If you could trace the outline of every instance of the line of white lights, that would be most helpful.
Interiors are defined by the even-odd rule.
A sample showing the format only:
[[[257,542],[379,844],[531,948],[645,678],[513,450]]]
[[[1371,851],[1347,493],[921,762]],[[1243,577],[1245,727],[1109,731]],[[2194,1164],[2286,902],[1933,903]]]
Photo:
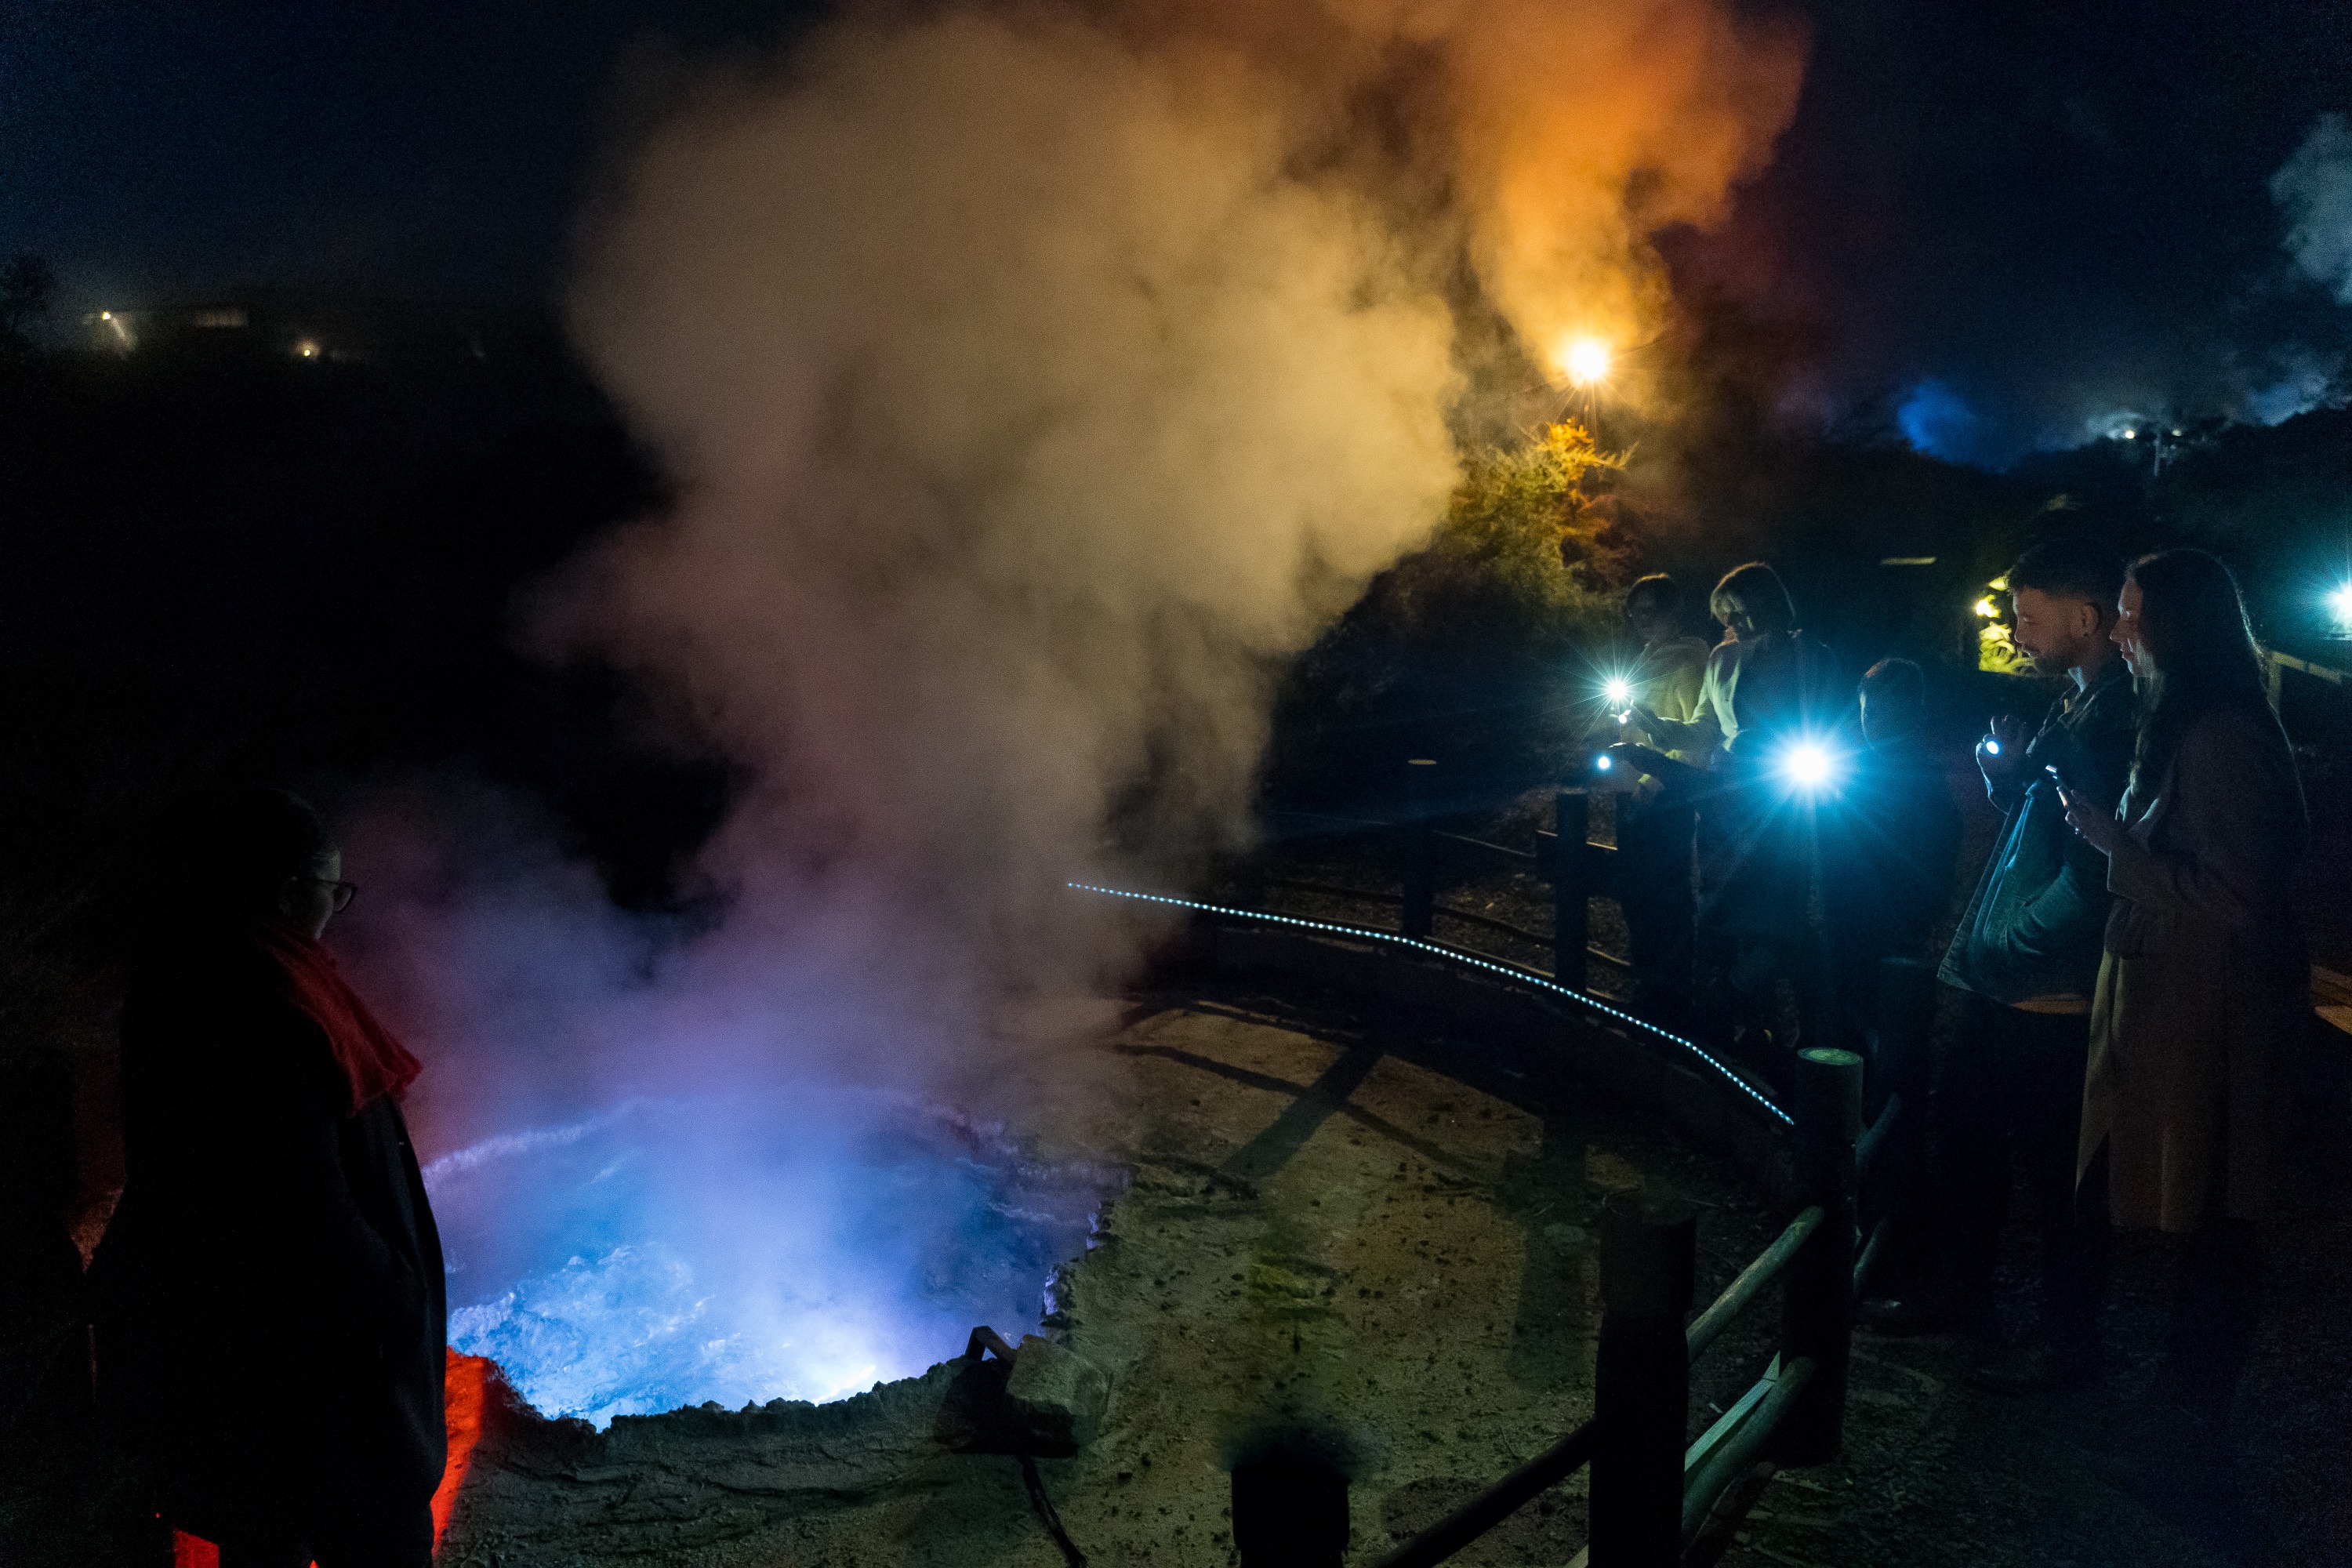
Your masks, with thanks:
[[[1234,909],[1194,900],[1071,881],[1065,884],[1071,889],[1198,910],[1235,919],[1262,921],[1404,946],[1454,963],[1466,964],[1543,988],[1675,1045],[1696,1056],[1782,1123],[1793,1125],[1792,1118],[1700,1046],[1594,997],[1523,968],[1478,958],[1440,945],[1396,933],[1257,910]]]

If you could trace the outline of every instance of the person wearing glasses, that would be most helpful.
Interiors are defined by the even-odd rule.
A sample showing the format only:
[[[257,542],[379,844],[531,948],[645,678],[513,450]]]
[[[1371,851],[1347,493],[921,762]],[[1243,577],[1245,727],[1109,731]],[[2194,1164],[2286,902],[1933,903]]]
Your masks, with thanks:
[[[100,1405],[152,1474],[157,1512],[172,1527],[218,1545],[223,1568],[424,1568],[434,1544],[430,1504],[446,1463],[443,1399],[446,1308],[440,1243],[400,1104],[420,1067],[342,977],[319,938],[356,892],[317,813],[284,792],[249,788],[210,795],[182,805],[142,871],[136,948],[121,1019],[121,1108],[127,1184],[91,1268],[94,1340]]]

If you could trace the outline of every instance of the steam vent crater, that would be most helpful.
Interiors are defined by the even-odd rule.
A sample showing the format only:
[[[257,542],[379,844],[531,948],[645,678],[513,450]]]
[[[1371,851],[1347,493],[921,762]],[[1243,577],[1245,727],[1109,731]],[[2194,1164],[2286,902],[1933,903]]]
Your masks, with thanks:
[[[1328,941],[1223,931],[1131,997],[1086,1005],[1086,1050],[1118,1089],[1025,1155],[1040,1169],[1115,1170],[1124,1176],[1047,1290],[1048,1313],[988,1324],[1019,1350],[1010,1379],[1029,1394],[1026,1436],[1002,1431],[1006,1366],[943,1340],[931,1370],[826,1404],[786,1399],[614,1416],[607,1427],[537,1416],[484,1362],[453,1363],[453,1390],[480,1408],[439,1560],[444,1564],[1065,1564],[1025,1471],[1072,1543],[1096,1563],[1225,1563],[1231,1552],[1229,1467],[1266,1434],[1307,1434],[1349,1468],[1355,1554],[1376,1551],[1434,1521],[1590,1415],[1597,1299],[1597,1206],[1610,1192],[1657,1186],[1699,1201],[1701,1294],[1716,1291],[1769,1239],[1769,1171],[1736,1141],[1687,1136],[1611,1091],[1593,1028],[1521,998]],[[1509,1521],[1481,1550],[1501,1563],[1568,1563],[1586,1541],[1582,1475]],[[1768,1345],[1773,1314],[1762,1311],[1731,1331],[1752,1339],[1696,1370],[1694,1405],[1728,1403]],[[1380,982],[1328,986],[1298,973],[1302,955],[1334,977]],[[1444,985],[1443,1010],[1412,1006],[1415,987]]]

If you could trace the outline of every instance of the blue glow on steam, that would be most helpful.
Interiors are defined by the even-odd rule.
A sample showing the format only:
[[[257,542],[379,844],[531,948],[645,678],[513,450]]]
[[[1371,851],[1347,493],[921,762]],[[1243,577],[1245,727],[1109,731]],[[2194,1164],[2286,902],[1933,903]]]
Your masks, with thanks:
[[[824,1402],[957,1355],[973,1324],[1034,1325],[1054,1268],[1082,1251],[1104,1184],[1093,1170],[1039,1166],[998,1138],[878,1090],[802,1085],[786,1094],[645,1100],[567,1125],[494,1137],[435,1161],[427,1174],[450,1254],[453,1346],[494,1359],[536,1409],[594,1422],[712,1401],[731,1408],[780,1397]]]

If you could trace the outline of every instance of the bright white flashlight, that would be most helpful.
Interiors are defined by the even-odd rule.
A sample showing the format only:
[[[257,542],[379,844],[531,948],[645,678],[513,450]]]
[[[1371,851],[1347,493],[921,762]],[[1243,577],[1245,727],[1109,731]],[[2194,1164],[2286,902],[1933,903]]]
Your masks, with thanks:
[[[1805,740],[1790,742],[1781,752],[1779,759],[1780,771],[1793,786],[1809,793],[1820,791],[1832,782],[1836,771],[1836,761],[1827,747],[1816,741]]]
[[[1983,742],[1983,748],[1989,755],[2000,755],[2002,749],[2000,742],[1995,739],[1989,739]]]
[[[1603,687],[1603,695],[1606,701],[1612,709],[1624,709],[1630,705],[1633,698],[1633,690],[1630,681],[1621,677],[1607,679]]]
[[[1595,757],[1593,765],[1596,771],[1602,772],[1610,772],[1613,767],[1613,759],[1606,754],[1600,754]]]
[[[2352,633],[2352,582],[2347,582],[2335,589],[2328,596],[2328,602],[2332,614],[2339,627]]]

